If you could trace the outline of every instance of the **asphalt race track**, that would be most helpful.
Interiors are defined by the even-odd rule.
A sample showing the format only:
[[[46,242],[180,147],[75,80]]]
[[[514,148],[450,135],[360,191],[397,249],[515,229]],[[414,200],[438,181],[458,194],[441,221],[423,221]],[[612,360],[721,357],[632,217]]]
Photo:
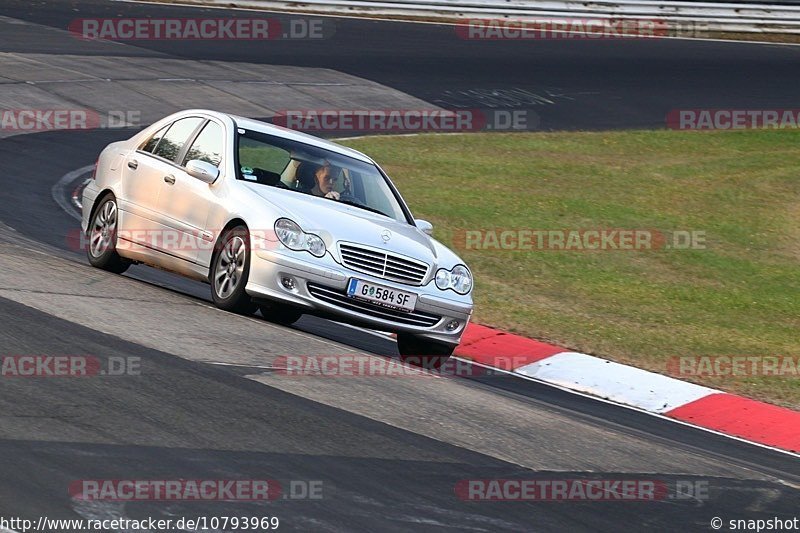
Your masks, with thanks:
[[[140,266],[119,277],[89,267],[74,241],[78,224],[53,198],[53,187],[63,175],[92,163],[103,145],[129,136],[133,129],[37,133],[0,138],[0,355],[73,354],[141,361],[140,374],[74,379],[0,378],[0,517],[127,518],[209,516],[278,516],[283,529],[298,531],[618,531],[622,529],[709,531],[712,517],[751,519],[796,516],[800,493],[798,458],[532,382],[503,376],[368,378],[285,377],[272,368],[277,357],[290,354],[370,354],[377,358],[396,358],[395,344],[386,337],[318,319],[304,318],[290,329],[219,311],[210,306],[207,286]],[[336,36],[324,42],[223,43],[150,41],[116,45],[78,41],[40,28],[64,29],[75,17],[140,16],[198,17],[197,9],[109,2],[5,2],[0,15],[25,24],[8,24],[0,37],[0,53],[218,60],[332,69],[378,83],[443,107],[485,107],[487,89],[502,94],[550,95],[535,108],[544,129],[662,127],[666,111],[680,107],[795,107],[800,48],[679,40],[600,42],[475,43],[456,40],[447,26],[337,19]],[[69,487],[74,481],[96,479],[278,479],[285,496],[269,502],[83,501],[71,497]],[[549,479],[654,480],[670,488],[670,494],[656,501],[466,502],[454,490],[462,479]],[[703,486],[708,494],[679,495],[674,487]],[[321,486],[320,498],[307,498],[295,487]]]
[[[663,127],[666,114],[674,108],[794,108],[799,77],[800,47],[664,39],[495,41],[468,41],[458,38],[452,26],[343,19],[335,19],[335,33],[331,39],[307,40],[181,42],[164,40],[140,41],[119,54],[163,53],[186,59],[219,60],[329,68],[383,83],[443,107],[519,107],[539,114],[541,129],[590,129]],[[39,2],[5,0],[2,15],[63,29],[76,18],[127,17],[251,16],[255,13],[101,1]],[[47,51],[47,35],[41,33],[33,44],[23,28],[3,45],[4,51]],[[87,54],[98,53],[98,47],[75,40],[71,47]],[[61,43],[58,53],[70,53]]]

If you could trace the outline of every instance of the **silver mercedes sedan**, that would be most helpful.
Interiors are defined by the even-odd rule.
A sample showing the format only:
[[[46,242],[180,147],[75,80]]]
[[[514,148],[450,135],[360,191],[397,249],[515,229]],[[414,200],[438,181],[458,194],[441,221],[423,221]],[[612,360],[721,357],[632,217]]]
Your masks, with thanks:
[[[438,367],[458,344],[472,313],[472,272],[456,254],[431,237],[432,225],[416,219],[384,171],[365,154],[315,137],[254,120],[207,110],[187,110],[168,116],[125,141],[112,143],[101,152],[92,178],[84,190],[82,221],[89,262],[96,267],[121,274],[132,264],[143,263],[210,283],[213,301],[219,308],[240,313],[260,313],[268,320],[289,325],[305,313],[397,334],[398,349],[405,360]]]

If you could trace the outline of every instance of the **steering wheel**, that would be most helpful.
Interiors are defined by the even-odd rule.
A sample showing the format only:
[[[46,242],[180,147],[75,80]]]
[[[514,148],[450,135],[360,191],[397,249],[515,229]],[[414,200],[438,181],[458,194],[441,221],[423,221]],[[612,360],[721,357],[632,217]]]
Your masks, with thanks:
[[[340,193],[340,201],[353,203],[359,205],[366,205],[362,201],[355,196],[349,193]]]

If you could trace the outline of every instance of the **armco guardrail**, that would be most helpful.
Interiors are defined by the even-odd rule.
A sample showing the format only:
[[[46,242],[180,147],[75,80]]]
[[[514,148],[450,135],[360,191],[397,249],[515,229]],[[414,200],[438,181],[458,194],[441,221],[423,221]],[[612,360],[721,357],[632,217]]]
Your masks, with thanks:
[[[800,34],[800,4],[772,4],[717,2],[625,0],[562,1],[554,0],[402,0],[384,1],[362,0],[304,0],[295,2],[272,0],[199,0],[205,4],[300,11],[423,17],[434,19],[505,18],[514,19],[644,19],[660,21],[680,32],[693,33],[716,32],[769,33]]]

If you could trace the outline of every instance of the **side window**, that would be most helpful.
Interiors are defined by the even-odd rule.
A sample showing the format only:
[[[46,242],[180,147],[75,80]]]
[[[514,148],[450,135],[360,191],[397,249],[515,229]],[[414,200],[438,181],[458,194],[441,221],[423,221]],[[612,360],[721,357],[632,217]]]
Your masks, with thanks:
[[[183,164],[191,160],[199,160],[210,163],[218,167],[221,163],[224,143],[224,139],[222,127],[215,122],[209,121],[198,136],[188,151],[184,159]]]
[[[179,120],[172,124],[155,149],[154,154],[170,161],[175,161],[178,155],[185,144],[198,125],[202,123],[204,119],[197,117],[192,117]]]
[[[143,151],[152,153],[165,133],[169,127],[169,124],[159,130],[143,144],[140,148]]]

